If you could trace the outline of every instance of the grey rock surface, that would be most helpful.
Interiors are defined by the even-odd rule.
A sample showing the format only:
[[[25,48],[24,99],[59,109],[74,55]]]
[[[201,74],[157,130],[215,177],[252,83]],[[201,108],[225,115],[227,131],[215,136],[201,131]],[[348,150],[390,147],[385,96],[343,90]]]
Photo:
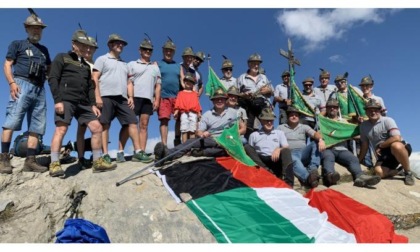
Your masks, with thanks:
[[[12,176],[0,174],[0,243],[50,243],[55,242],[55,234],[63,228],[64,222],[69,216],[68,210],[71,204],[70,195],[81,190],[87,191],[88,195],[83,198],[79,211],[79,218],[84,218],[105,228],[111,241],[115,243],[216,243],[214,237],[201,223],[197,218],[183,203],[177,204],[165,189],[157,176],[146,171],[144,176],[138,176],[117,187],[116,183],[139,171],[147,165],[129,161],[118,164],[118,168],[114,171],[103,173],[92,173],[92,170],[80,170],[75,163],[63,165],[67,177],[63,179],[50,177],[47,172],[42,174],[22,172],[24,159],[14,157],[11,161],[14,167]],[[375,188],[370,189],[353,187],[348,171],[337,165],[337,169],[343,177],[339,184],[330,188],[345,194],[385,215],[397,223],[403,223],[407,218],[412,225],[400,225],[396,233],[408,236],[410,243],[420,243],[420,181],[417,180],[415,186],[406,186],[399,178],[381,181]],[[296,179],[295,189],[303,194],[308,190],[301,187]],[[185,162],[194,158],[184,156],[181,160]]]

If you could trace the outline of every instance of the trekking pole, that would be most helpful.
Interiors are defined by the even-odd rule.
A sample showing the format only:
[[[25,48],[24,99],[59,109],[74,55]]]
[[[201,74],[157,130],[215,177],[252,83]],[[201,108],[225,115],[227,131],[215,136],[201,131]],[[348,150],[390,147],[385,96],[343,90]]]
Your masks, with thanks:
[[[131,179],[149,168],[157,164],[158,163],[162,163],[162,165],[164,161],[184,150],[191,147],[192,146],[197,142],[205,138],[201,137],[195,139],[185,146],[178,150],[155,162],[150,164],[145,167],[122,180],[116,183],[116,185],[117,187]],[[223,129],[233,121],[236,121],[237,119],[238,118],[233,118],[235,119],[230,120],[225,124],[218,127],[208,132],[212,133],[218,130]]]
[[[151,167],[158,163],[162,163],[166,160],[184,150],[191,147],[192,146],[203,138],[199,137],[201,138],[194,139],[196,140],[190,142],[189,144],[178,150],[155,162],[150,164],[138,171],[129,176],[122,180],[116,183],[116,185],[117,187],[131,179],[137,175],[141,173]]]

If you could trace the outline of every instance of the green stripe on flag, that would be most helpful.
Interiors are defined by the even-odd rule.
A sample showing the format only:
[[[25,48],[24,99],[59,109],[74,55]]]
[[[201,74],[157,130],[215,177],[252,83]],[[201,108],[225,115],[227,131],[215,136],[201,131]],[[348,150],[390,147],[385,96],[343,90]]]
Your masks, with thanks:
[[[219,193],[205,196],[198,199],[187,202],[187,206],[192,210],[215,237],[218,242],[223,243],[314,243],[315,239],[309,237],[301,231],[287,219],[281,215],[276,211],[257,195],[257,191],[251,188],[243,187]],[[280,188],[272,188],[272,190],[293,190]]]

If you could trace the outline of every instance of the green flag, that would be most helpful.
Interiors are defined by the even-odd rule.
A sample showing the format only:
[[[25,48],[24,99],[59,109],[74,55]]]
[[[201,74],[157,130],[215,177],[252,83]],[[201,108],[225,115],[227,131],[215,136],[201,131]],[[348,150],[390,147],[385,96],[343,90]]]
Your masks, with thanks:
[[[321,115],[318,115],[318,120],[321,134],[327,148],[341,142],[351,139],[359,134],[359,129],[358,125],[345,122],[342,122],[330,119]]]
[[[311,105],[304,99],[299,89],[295,83],[294,78],[294,72],[293,68],[290,68],[290,74],[291,78],[290,83],[291,83],[290,88],[290,98],[292,101],[292,106],[299,110],[300,112],[301,113],[311,117],[315,117],[315,112]]]
[[[214,140],[226,150],[228,154],[238,161],[246,165],[251,166],[255,166],[257,165],[246,153],[241,140],[239,133],[239,126],[238,120],[229,128],[225,128],[220,136],[214,138]]]
[[[349,115],[349,106],[347,97],[347,93],[345,94],[337,92],[336,92],[338,103],[339,101],[339,105],[341,116],[346,119],[350,119],[352,117],[350,116]]]
[[[219,78],[217,76],[214,71],[211,67],[209,67],[208,82],[207,80],[206,87],[206,95],[212,97],[216,89],[220,88],[227,92],[226,88],[224,86],[221,82]]]
[[[364,107],[366,100],[356,91],[352,85],[348,85],[348,96],[347,94],[348,100],[348,114],[350,117],[355,116],[361,116],[366,119],[367,119],[366,113]]]

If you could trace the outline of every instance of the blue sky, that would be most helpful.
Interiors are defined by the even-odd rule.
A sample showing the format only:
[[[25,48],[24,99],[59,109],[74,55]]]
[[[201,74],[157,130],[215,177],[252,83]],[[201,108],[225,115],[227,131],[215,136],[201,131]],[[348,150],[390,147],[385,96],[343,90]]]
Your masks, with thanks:
[[[420,151],[420,139],[417,132],[420,103],[419,90],[420,68],[419,57],[420,33],[416,26],[420,21],[420,9],[361,9],[331,9],[255,8],[243,9],[231,8],[227,9],[215,8],[210,9],[198,8],[159,9],[149,8],[89,9],[73,8],[71,9],[34,7],[37,13],[48,26],[44,31],[41,43],[47,46],[53,59],[56,54],[71,49],[71,35],[78,27],[79,22],[91,37],[97,35],[99,46],[94,58],[107,53],[106,41],[109,34],[119,33],[128,43],[121,57],[127,62],[138,59],[138,46],[147,33],[151,38],[155,49],[152,56],[152,60],[160,60],[162,56],[161,47],[170,35],[177,47],[175,61],[181,62],[181,55],[184,48],[190,46],[196,51],[202,51],[211,55],[210,64],[217,74],[221,75],[220,67],[223,60],[222,55],[229,57],[234,62],[234,76],[237,77],[247,70],[247,58],[253,53],[259,53],[263,60],[262,66],[274,86],[281,82],[280,74],[288,67],[287,62],[279,53],[279,49],[287,49],[287,38],[292,40],[295,56],[301,61],[301,66],[296,67],[296,82],[300,88],[302,79],[311,76],[318,80],[319,68],[324,68],[330,71],[333,79],[337,75],[349,71],[349,82],[354,85],[358,85],[362,77],[370,74],[375,81],[374,94],[382,97],[388,110],[388,115],[396,120],[404,139],[411,143],[414,151]],[[2,38],[0,42],[0,49],[5,57],[9,43],[13,40],[27,38],[22,24],[29,14],[28,9],[4,8],[0,8],[0,22],[2,26]],[[53,102],[49,87],[46,83],[48,109],[47,116],[48,124],[44,141],[49,145],[54,131],[53,114]],[[152,115],[149,126],[149,137],[147,151],[151,151],[160,138],[158,116]],[[5,117],[5,107],[9,98],[6,81],[3,75],[1,82],[5,89],[0,94],[3,109],[0,116],[0,123],[3,124]],[[111,124],[110,149],[117,149],[119,125],[118,120]],[[76,121],[74,119],[62,144],[75,139]],[[204,111],[210,109],[211,105],[207,96],[203,95],[200,100]],[[204,62],[200,68],[206,83],[208,71],[208,62]],[[132,150],[130,140],[125,150],[128,155]],[[172,120],[169,129],[174,129]]]

